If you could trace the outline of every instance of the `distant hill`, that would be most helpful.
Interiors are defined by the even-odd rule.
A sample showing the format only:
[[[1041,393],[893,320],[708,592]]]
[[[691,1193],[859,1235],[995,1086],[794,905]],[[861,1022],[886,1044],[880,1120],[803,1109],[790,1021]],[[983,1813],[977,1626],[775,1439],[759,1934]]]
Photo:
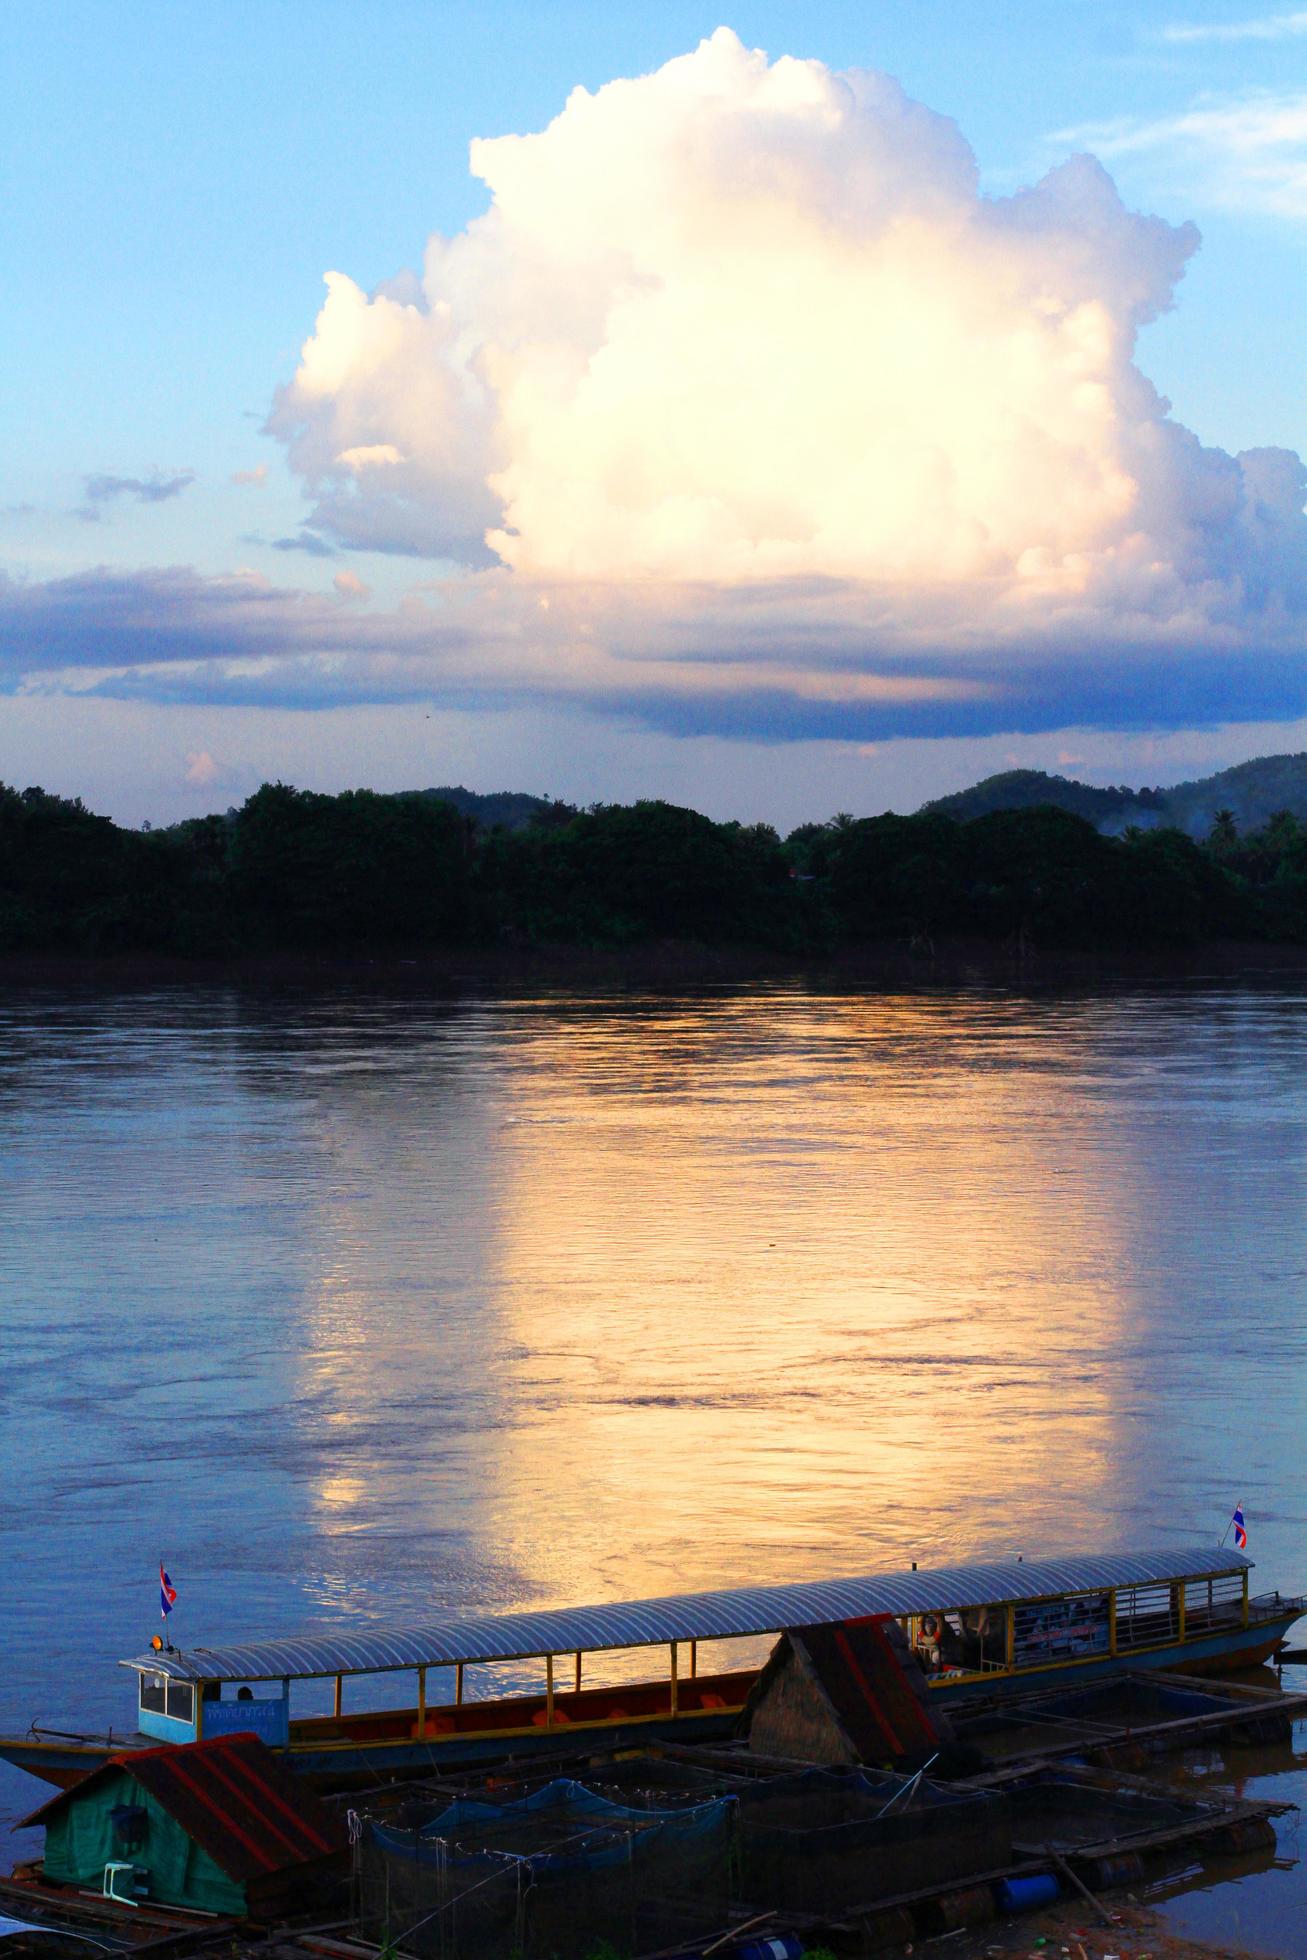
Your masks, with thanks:
[[[489,829],[499,826],[509,830],[524,829],[534,820],[557,810],[559,806],[549,799],[522,792],[505,791],[488,793],[473,792],[461,786],[443,786],[416,792],[422,796],[451,803],[460,813],[473,819],[480,828]]]
[[[927,803],[923,810],[965,821],[999,810],[1024,809],[1051,804],[1088,819],[1103,831],[1116,831],[1137,820],[1141,807],[1154,808],[1155,791],[1138,792],[1128,788],[1099,788],[1037,770],[1018,770],[994,774],[967,790]],[[1148,798],[1148,805],[1141,805],[1141,796]]]
[[[1022,809],[1049,803],[1086,818],[1105,834],[1118,834],[1131,825],[1146,829],[1171,825],[1199,839],[1209,835],[1217,810],[1230,809],[1240,832],[1258,829],[1279,811],[1286,810],[1307,823],[1307,753],[1257,758],[1204,778],[1166,788],[1096,787],[1038,770],[1014,770],[990,776],[969,789],[925,804],[923,810],[965,821],[995,810]]]
[[[1265,757],[1239,764],[1210,777],[1176,785],[1163,792],[1170,822],[1200,838],[1210,832],[1217,809],[1229,808],[1241,833],[1259,828],[1281,810],[1287,810],[1300,821],[1307,821],[1307,754],[1301,753]]]

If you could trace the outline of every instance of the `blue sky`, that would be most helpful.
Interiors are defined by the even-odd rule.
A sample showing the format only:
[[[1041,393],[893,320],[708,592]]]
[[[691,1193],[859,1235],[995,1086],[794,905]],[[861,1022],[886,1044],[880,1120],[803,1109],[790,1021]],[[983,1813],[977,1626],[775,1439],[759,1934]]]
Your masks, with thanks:
[[[1168,780],[1272,748],[1305,747],[1307,571],[1283,479],[1275,547],[1216,535],[1234,505],[1206,517],[1201,565],[1150,517],[1148,549],[1185,558],[1178,601],[1097,596],[1083,644],[1062,601],[1014,639],[1005,623],[968,639],[952,543],[924,553],[901,590],[889,549],[855,562],[882,503],[845,528],[824,501],[796,517],[797,535],[846,540],[796,558],[649,554],[675,483],[619,544],[594,542],[596,477],[578,487],[578,557],[539,429],[507,465],[523,479],[514,563],[459,566],[450,509],[506,457],[468,437],[405,490],[405,526],[372,490],[379,473],[419,450],[422,374],[399,361],[388,384],[393,431],[354,369],[333,389],[329,429],[319,393],[293,401],[277,436],[265,430],[276,389],[291,385],[334,269],[366,294],[420,264],[429,234],[457,238],[492,202],[467,165],[470,140],[544,132],[574,89],[654,73],[727,22],[748,50],[886,73],[972,146],[985,195],[1004,201],[1080,149],[1100,156],[1128,210],[1199,227],[1202,247],[1140,241],[1082,185],[1033,247],[1022,290],[1064,254],[1066,227],[1104,231],[1104,306],[1126,318],[1132,253],[1150,254],[1150,303],[1178,302],[1140,329],[1136,361],[1183,426],[1214,451],[1307,451],[1302,323],[1307,295],[1307,13],[1214,5],[743,5],[733,9],[384,4],[47,5],[17,0],[0,29],[4,395],[0,498],[0,777],[74,792],[128,820],[163,819],[237,799],[268,775],[329,787],[452,780],[547,789],[583,800],[665,792],[708,809],[779,820],[913,803],[1015,758],[1102,779]],[[694,166],[670,96],[646,98],[669,129],[670,187],[639,181],[643,152],[594,136],[593,173],[630,171],[632,226],[666,194],[695,207]],[[774,130],[753,99],[704,198],[732,235],[735,186],[773,157]],[[564,253],[583,130],[566,155],[540,149],[531,167],[562,188],[528,247]],[[463,338],[501,331],[492,285],[520,275],[521,211],[502,228],[495,274],[469,300]],[[349,509],[322,491],[323,444],[364,423],[371,455],[351,467]],[[224,663],[232,575],[275,591]],[[100,658],[121,608],[159,659]],[[1144,497],[1150,512],[1198,497],[1182,459]],[[908,204],[953,167],[933,122]],[[786,443],[837,425],[826,401],[784,423]],[[957,316],[990,304],[980,261],[950,302]],[[605,209],[586,245],[588,278],[622,220]],[[1192,596],[1220,574],[1228,595],[1195,626]],[[1120,648],[1087,682],[1084,647],[1104,636]],[[863,266],[867,219],[855,213],[840,244]],[[638,473],[650,422],[636,417],[624,451]],[[766,347],[775,374],[795,357],[793,334]],[[695,368],[692,345],[668,361],[666,386]],[[838,580],[840,603],[814,602],[811,580]],[[735,677],[699,683],[724,646]],[[536,643],[537,607],[569,626]],[[1073,524],[1052,551],[1085,555]],[[1020,557],[1019,514],[1000,545]],[[763,661],[767,709],[751,713]],[[101,570],[132,587],[107,596]],[[467,295],[467,259],[448,276]]]

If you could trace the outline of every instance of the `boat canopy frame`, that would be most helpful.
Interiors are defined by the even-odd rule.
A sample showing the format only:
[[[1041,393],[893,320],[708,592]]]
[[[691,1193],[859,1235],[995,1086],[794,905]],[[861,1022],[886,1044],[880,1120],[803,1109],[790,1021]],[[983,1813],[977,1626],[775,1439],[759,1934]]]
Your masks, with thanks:
[[[119,1663],[139,1673],[201,1683],[309,1680],[521,1660],[777,1634],[788,1628],[884,1615],[908,1617],[1237,1575],[1245,1581],[1255,1562],[1231,1547],[1189,1544],[1156,1550],[1035,1560],[1009,1559],[812,1582],[693,1593],[595,1606],[428,1622],[405,1629],[367,1627],[336,1634],[308,1634],[224,1647],[164,1648]]]

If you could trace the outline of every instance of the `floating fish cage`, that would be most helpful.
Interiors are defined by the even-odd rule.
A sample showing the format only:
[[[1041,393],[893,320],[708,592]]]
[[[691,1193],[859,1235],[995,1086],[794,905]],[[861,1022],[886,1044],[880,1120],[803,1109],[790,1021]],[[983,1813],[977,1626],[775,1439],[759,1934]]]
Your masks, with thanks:
[[[1144,1754],[1189,1747],[1195,1737],[1231,1731],[1249,1740],[1282,1740],[1291,1733],[1292,1714],[1272,1696],[1249,1696],[1234,1690],[1137,1673],[1007,1701],[954,1718],[958,1740],[983,1752],[994,1763],[1007,1763],[1069,1750],[1117,1758],[1137,1745]]]
[[[440,1809],[411,1797],[398,1809],[363,1820],[355,1864],[360,1927],[367,1938],[433,1960],[582,1960],[603,1944],[619,1953],[647,1953],[708,1936],[751,1907],[813,1918],[868,1905],[891,1894],[963,1880],[1006,1864],[1012,1856],[1009,1807],[1004,1796],[944,1789],[924,1779],[856,1770],[817,1769],[763,1779],[644,1759],[606,1767],[587,1783],[558,1779],[535,1789],[460,1796]]]
[[[1109,1843],[1127,1847],[1139,1839],[1222,1820],[1224,1805],[1069,1776],[1042,1775],[1008,1789],[1014,1841],[1021,1849],[1034,1852],[1047,1849],[1068,1853]]]
[[[1127,1782],[1101,1770],[1044,1770],[1008,1786],[1015,1853],[1030,1859],[1050,1854],[1068,1859],[1089,1882],[1104,1889],[1137,1881],[1148,1871],[1182,1856],[1273,1851],[1275,1836],[1270,1807]]]
[[[604,1945],[624,1954],[647,1951],[712,1932],[729,1916],[733,1798],[692,1796],[655,1804],[647,1791],[636,1803],[621,1802],[581,1783],[560,1779],[505,1802],[464,1797],[405,1829],[397,1820],[365,1820],[357,1849],[358,1915],[363,1934],[382,1947],[392,1943],[427,1960],[580,1960]]]
[[[760,1783],[738,1793],[735,1826],[741,1897],[798,1914],[825,1915],[1000,1868],[1011,1861],[1012,1829],[1006,1796],[947,1788],[921,1778],[904,1778],[863,1770],[813,1770]]]

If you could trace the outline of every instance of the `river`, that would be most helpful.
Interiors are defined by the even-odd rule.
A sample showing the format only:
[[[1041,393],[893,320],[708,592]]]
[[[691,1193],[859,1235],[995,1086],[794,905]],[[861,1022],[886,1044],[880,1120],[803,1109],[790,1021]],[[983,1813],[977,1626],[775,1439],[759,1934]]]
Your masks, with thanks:
[[[0,1001],[0,1725],[132,1724],[130,1678],[113,1667],[157,1630],[160,1557],[179,1588],[172,1633],[183,1645],[431,1612],[584,1601],[1019,1552],[1163,1545],[1219,1534],[1242,1499],[1260,1588],[1307,1588],[1301,1437],[1307,1394],[1307,986],[1190,984],[1102,991],[840,994],[784,986],[692,995],[448,999],[187,986],[121,991],[9,987]],[[1298,1867],[1176,1901],[1185,1925],[1228,1924],[1271,1953],[1307,1900]],[[1292,1796],[1306,1782],[1295,1759],[1235,1766]],[[18,1817],[41,1787],[0,1769],[0,1820]]]

